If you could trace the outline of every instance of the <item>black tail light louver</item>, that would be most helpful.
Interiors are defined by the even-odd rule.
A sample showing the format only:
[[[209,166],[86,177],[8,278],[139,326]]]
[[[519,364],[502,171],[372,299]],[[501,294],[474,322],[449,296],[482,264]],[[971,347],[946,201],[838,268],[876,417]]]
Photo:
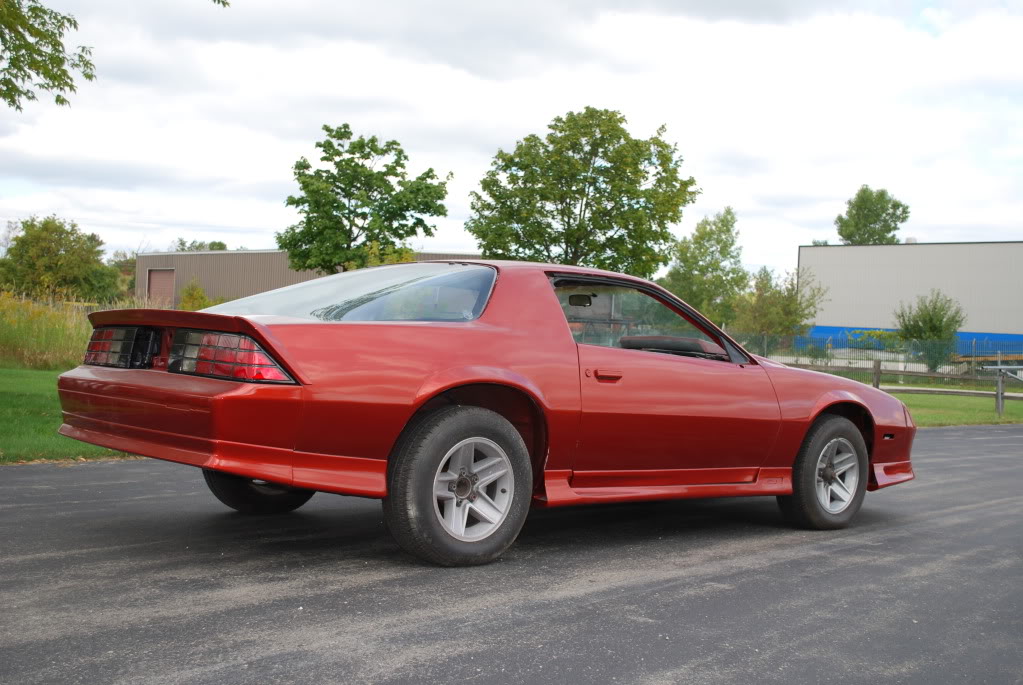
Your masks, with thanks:
[[[139,369],[151,368],[153,359],[160,351],[160,336],[157,330],[145,327],[102,327],[94,330],[86,352],[84,363],[90,365]]]

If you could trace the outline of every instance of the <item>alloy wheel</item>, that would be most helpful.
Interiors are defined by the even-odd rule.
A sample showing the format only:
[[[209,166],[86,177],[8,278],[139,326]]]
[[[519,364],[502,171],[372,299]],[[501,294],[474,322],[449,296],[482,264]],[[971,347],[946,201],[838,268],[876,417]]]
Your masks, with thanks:
[[[507,454],[497,443],[482,437],[473,437],[461,441],[449,450],[441,461],[435,476],[433,487],[435,513],[446,532],[460,541],[477,541],[486,538],[498,529],[508,514],[514,492],[514,477],[511,462]]]
[[[818,457],[815,478],[815,488],[818,500],[822,507],[831,514],[838,514],[845,510],[853,501],[859,481],[858,456],[852,444],[844,438],[835,438],[826,444]]]

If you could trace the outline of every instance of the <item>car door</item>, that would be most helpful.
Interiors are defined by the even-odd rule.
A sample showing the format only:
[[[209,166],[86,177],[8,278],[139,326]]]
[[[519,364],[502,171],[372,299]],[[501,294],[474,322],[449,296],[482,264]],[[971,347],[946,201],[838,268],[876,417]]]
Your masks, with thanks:
[[[757,469],[771,450],[780,426],[780,410],[774,390],[764,369],[734,349],[730,354],[710,327],[649,292],[622,281],[571,279],[554,279],[555,290],[577,343],[581,390],[581,416],[579,446],[573,470],[577,479],[589,472],[649,471],[656,482],[681,484],[743,482],[754,480]]]

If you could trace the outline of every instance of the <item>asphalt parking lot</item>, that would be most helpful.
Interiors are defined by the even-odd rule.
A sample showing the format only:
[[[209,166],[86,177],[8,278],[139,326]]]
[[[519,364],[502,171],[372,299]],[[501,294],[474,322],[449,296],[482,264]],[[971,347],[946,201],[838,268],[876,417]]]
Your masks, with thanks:
[[[1023,683],[1023,426],[921,429],[914,451],[918,480],[869,495],[854,527],[840,532],[807,532],[786,528],[770,498],[666,502],[533,512],[516,546],[498,563],[478,569],[443,569],[424,566],[401,553],[382,527],[379,502],[319,494],[297,513],[274,518],[249,518],[227,511],[206,489],[198,470],[151,460],[0,467],[0,683],[532,682],[711,683]]]

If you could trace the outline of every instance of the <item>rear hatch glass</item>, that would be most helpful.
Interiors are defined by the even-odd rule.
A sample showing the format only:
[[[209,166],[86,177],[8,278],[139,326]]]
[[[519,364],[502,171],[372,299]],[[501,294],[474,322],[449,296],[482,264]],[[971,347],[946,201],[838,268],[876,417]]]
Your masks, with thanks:
[[[229,315],[274,315],[325,321],[468,321],[479,317],[487,302],[496,277],[495,268],[483,265],[454,263],[412,263],[362,269],[329,276],[232,301],[203,310],[207,313]]]

